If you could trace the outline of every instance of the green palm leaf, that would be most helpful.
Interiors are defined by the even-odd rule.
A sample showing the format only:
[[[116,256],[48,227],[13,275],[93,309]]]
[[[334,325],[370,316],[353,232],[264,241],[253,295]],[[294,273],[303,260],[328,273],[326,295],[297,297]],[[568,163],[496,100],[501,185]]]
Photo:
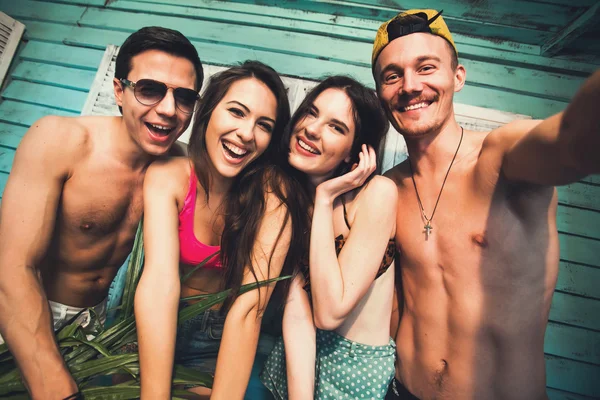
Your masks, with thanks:
[[[136,288],[140,278],[143,265],[144,254],[143,245],[143,222],[139,222],[138,228],[127,270],[126,283],[124,289],[123,297],[119,319],[120,320],[126,319],[133,314],[135,288]]]
[[[220,253],[220,250],[218,250],[204,259],[204,260],[184,275],[183,275],[179,281],[184,282],[198,270],[208,263],[212,258]]]

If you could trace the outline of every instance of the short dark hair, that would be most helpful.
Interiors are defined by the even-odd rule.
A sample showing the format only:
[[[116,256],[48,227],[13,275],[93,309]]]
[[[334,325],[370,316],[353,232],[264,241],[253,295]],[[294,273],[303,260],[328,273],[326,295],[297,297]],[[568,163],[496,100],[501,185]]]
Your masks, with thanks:
[[[253,164],[259,164],[273,157],[273,147],[279,140],[290,117],[289,103],[285,87],[276,71],[270,67],[258,61],[247,60],[241,65],[232,67],[212,76],[199,102],[200,104],[196,114],[188,145],[189,155],[194,164],[197,177],[207,195],[209,191],[209,178],[207,173],[209,160],[205,140],[206,130],[212,114],[217,105],[223,99],[233,83],[245,79],[255,78],[265,84],[273,94],[277,103],[276,120],[271,136],[271,140],[267,149]]]
[[[182,34],[178,31],[161,27],[152,26],[142,28],[129,36],[125,41],[120,48],[116,59],[115,68],[115,78],[120,79],[127,77],[132,68],[132,58],[137,55],[146,51],[153,50],[158,50],[175,56],[184,58],[188,60],[193,64],[196,75],[196,89],[200,91],[204,77],[203,68],[201,61],[195,48],[189,40]],[[122,114],[122,107],[119,108]]]
[[[317,97],[326,90],[332,88],[344,91],[352,103],[352,110],[355,127],[355,135],[350,154],[351,162],[347,163],[342,162],[332,176],[339,176],[349,171],[353,163],[358,162],[358,156],[363,144],[372,146],[378,155],[378,169],[380,165],[380,148],[383,140],[389,129],[389,122],[374,91],[366,87],[352,78],[345,76],[338,75],[326,78],[310,91],[306,96],[292,117],[280,145],[280,154],[289,154],[291,137],[297,123],[307,115]]]
[[[423,13],[424,14],[409,14],[399,17],[393,21],[394,24],[400,26],[410,26],[414,24],[422,23],[424,19],[427,20],[427,16]],[[430,33],[431,35],[440,37],[440,38],[444,39],[451,56],[451,67],[454,72],[458,66],[458,57],[455,49],[453,45],[447,40],[441,36]]]

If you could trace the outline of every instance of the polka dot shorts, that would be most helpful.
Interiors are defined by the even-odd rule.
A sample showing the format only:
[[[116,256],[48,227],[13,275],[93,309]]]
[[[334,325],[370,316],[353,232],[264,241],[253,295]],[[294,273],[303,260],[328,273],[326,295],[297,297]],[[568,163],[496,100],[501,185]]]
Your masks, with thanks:
[[[317,330],[317,354],[315,392],[315,399],[320,400],[330,399],[334,400],[343,399],[384,399],[389,385],[394,375],[395,345],[391,338],[388,345],[380,346],[373,346],[356,343],[345,338],[332,331]],[[265,365],[261,378],[263,382],[271,391],[277,399],[287,399],[287,382],[285,364],[285,352],[281,338],[276,344]]]

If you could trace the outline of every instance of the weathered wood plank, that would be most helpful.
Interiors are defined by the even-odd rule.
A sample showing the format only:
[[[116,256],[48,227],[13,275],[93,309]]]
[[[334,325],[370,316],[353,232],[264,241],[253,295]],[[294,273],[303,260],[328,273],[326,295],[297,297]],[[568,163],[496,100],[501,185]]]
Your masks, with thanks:
[[[109,1],[105,0],[44,0],[44,1],[52,3],[64,3],[76,5],[88,5],[99,6],[103,6]],[[554,1],[556,0],[551,0]]]
[[[27,130],[28,129],[22,126],[3,123],[0,123],[0,146],[16,149],[22,138]]]
[[[600,185],[600,175],[590,175],[582,179],[582,182],[592,183],[598,185]]]
[[[8,179],[8,174],[3,172],[0,172],[0,200],[1,200],[3,193],[5,187]]]
[[[600,381],[598,378],[600,375],[600,366],[578,362],[553,356],[545,355],[548,387],[575,393],[596,398],[600,395]]]
[[[207,0],[174,0],[158,4],[153,0],[120,1],[110,4],[109,8],[135,11],[139,10],[141,1],[146,12],[200,19],[239,21],[253,25],[321,34],[371,43],[382,20],[348,17],[337,14],[328,14],[254,4],[237,3]],[[548,68],[588,73],[594,72],[598,65],[567,59],[544,57],[539,55],[539,46],[527,45],[519,42],[501,41],[491,41],[469,35],[463,35],[457,32],[452,33],[458,47],[461,59],[475,57],[479,60],[488,59],[494,62],[502,61],[521,64],[529,64],[541,69]]]
[[[589,7],[595,4],[597,0],[544,0],[544,3],[549,3],[561,5],[566,5],[566,6],[570,5],[574,7]],[[537,0],[533,0],[533,2],[538,3],[538,1]]]
[[[206,13],[210,15],[212,11],[221,11],[247,14],[233,18],[231,20],[252,24],[255,16],[268,17],[272,20],[288,24],[290,20],[299,20],[319,23],[322,31],[327,31],[327,25],[369,29],[372,33],[367,39],[370,43],[380,23],[396,14],[397,10],[383,10],[387,15],[377,15],[382,12],[382,8],[374,7],[367,7],[368,15],[362,12],[363,17],[349,17],[340,12],[345,6],[337,2],[331,12],[308,11],[301,7],[295,8],[294,2],[284,3],[277,1],[270,1],[276,6],[269,6],[264,0],[257,4],[252,0],[239,2],[204,0],[167,0],[163,1],[149,0],[137,0],[127,1],[122,0],[109,4],[108,8],[116,8],[137,10],[142,7],[149,12],[158,12],[170,15],[182,15],[186,16],[200,14],[197,18],[203,18],[202,14]],[[504,40],[490,40],[473,36],[473,29],[468,29],[464,36],[457,30],[452,28],[454,40],[458,45],[460,54],[466,54],[463,45],[473,45],[484,51],[488,49],[496,51],[508,51],[507,55],[523,53],[538,56],[540,51],[540,46],[523,44],[522,40],[515,42]],[[596,0],[575,0],[575,2],[584,2],[583,7],[589,7]],[[552,61],[552,59],[540,57],[540,60]],[[567,4],[574,11],[575,4]],[[270,26],[265,21],[261,21],[261,25]],[[534,0],[534,7],[540,7]],[[551,3],[562,4],[555,0]],[[364,6],[358,9],[364,12]],[[526,0],[519,0],[519,5]],[[506,30],[514,30],[513,26]],[[140,6],[139,2],[146,3]],[[471,54],[477,55],[478,51]],[[317,5],[315,9],[321,6]]]
[[[557,187],[559,203],[570,205],[596,210],[600,210],[600,186],[599,186],[579,182],[571,184]]]
[[[101,29],[87,28],[82,28],[78,26],[73,26],[50,22],[32,21],[34,22],[27,22],[27,31],[26,35],[29,40],[37,40],[59,44],[79,46],[93,49],[104,50],[108,44],[120,44],[129,36],[130,32]],[[86,40],[82,42],[81,37],[85,35]]]
[[[578,7],[546,4],[543,8],[531,1],[507,0],[490,4],[486,2],[477,2],[462,0],[432,0],[427,3],[427,8],[432,8],[438,10],[444,10],[444,17],[451,28],[454,20],[465,21],[475,21],[482,24],[502,25],[506,30],[519,27],[538,30],[556,30],[558,26],[564,26],[577,16]],[[380,7],[384,9],[401,10],[423,8],[423,3],[418,0],[351,0],[347,2],[363,6]],[[325,0],[324,3],[335,4],[332,0]],[[302,0],[297,0],[293,3],[306,3]],[[518,15],[514,14],[516,9],[520,10]]]
[[[34,83],[52,85],[64,88],[84,91],[88,91],[94,79],[95,73],[88,70],[83,70],[76,68],[70,68],[62,66],[46,64],[37,62],[21,61],[16,67],[12,74],[12,79],[16,79]]]
[[[554,293],[550,311],[549,320],[555,322],[571,325],[578,327],[596,330],[600,330],[600,300],[581,297],[559,292]]]
[[[596,398],[581,395],[570,392],[563,391],[555,389],[547,388],[547,392],[549,400],[592,400]]]
[[[501,110],[516,113],[529,115],[536,119],[543,119],[562,111],[563,111],[569,103],[559,101],[530,96],[523,94],[510,93],[500,88],[480,87],[467,80],[467,83],[460,92],[455,95],[455,101],[460,103]]]
[[[12,80],[3,92],[1,96],[5,99],[14,100],[36,105],[39,105],[80,113],[87,96],[87,92],[78,91],[52,86],[16,80]]]
[[[19,19],[27,18],[28,19],[53,21],[58,22],[74,24],[86,11],[87,7],[38,1],[21,0],[17,1],[9,0],[1,0],[0,7],[5,13],[14,18]]]
[[[565,292],[598,300],[600,300],[600,285],[598,284],[600,281],[600,268],[583,265],[565,261],[560,261],[559,266],[559,272],[556,289]]]
[[[596,239],[600,239],[600,212],[570,207],[562,204],[558,206],[557,219],[557,226],[559,231],[588,237]]]
[[[544,347],[544,352],[547,354],[600,365],[600,336],[598,332],[556,323],[550,322],[547,327],[545,336]]]
[[[3,147],[0,147],[0,172],[8,174],[10,172],[14,158],[15,150]]]
[[[321,1],[317,2],[296,0],[261,0],[261,4],[280,7],[286,9],[293,9],[326,14],[360,18],[371,18],[381,21],[388,20],[397,14],[399,10],[410,8],[424,8],[423,4],[412,0],[413,4],[419,4],[415,7],[411,7],[407,4],[402,6],[392,3],[380,6],[374,6],[370,4],[352,4],[329,1]],[[446,18],[452,31],[458,33],[473,34],[474,36],[495,38],[488,43],[500,43],[504,40],[532,44],[537,44],[547,39],[556,28],[549,27],[547,29],[538,30],[531,27],[512,26],[508,29],[503,25],[486,21],[479,22],[474,18],[461,19],[450,16]],[[254,0],[241,0],[245,3],[250,3]],[[427,7],[436,8],[428,2]],[[446,9],[446,6],[437,9]]]
[[[234,21],[241,21],[245,24],[269,27],[276,27],[295,31],[308,32],[372,43],[376,32],[383,19],[375,19],[371,14],[367,17],[347,17],[338,12],[333,14],[317,12],[259,4],[251,4],[204,0],[173,1],[168,4],[142,0],[146,12],[173,16],[229,22]],[[518,51],[536,56],[540,49],[536,46],[531,46],[516,42],[508,43],[494,43],[481,38],[455,33],[454,38],[462,54],[465,52],[461,45],[475,46],[483,50],[487,49]],[[140,7],[140,0],[121,1],[109,4],[109,8],[131,11],[137,11]],[[393,16],[397,12],[388,12],[389,17]],[[370,9],[376,13],[378,9]]]
[[[467,78],[471,83],[480,84],[487,84],[491,86],[502,87],[508,90],[524,93],[529,93],[548,98],[555,98],[561,101],[569,101],[586,79],[562,74],[542,72],[531,69],[512,66],[505,66],[483,62],[463,59],[462,63],[465,67],[467,71]],[[544,87],[544,85],[556,85],[554,88]]]
[[[82,48],[78,48],[70,46],[47,43],[36,41],[29,41],[20,54],[20,58],[24,60],[38,62],[44,62],[50,64],[75,68],[86,69],[92,71],[96,70],[101,60],[103,54],[103,50],[98,50]]]
[[[596,3],[579,16],[573,21],[568,24],[557,34],[542,45],[541,51],[542,55],[548,56],[552,56],[558,53],[583,34],[583,33],[594,25],[598,23],[597,15],[600,15],[600,3]]]
[[[564,261],[568,261],[595,266],[600,266],[600,241],[593,239],[591,239],[559,233],[560,249],[560,258]]]
[[[70,112],[53,108],[5,100],[0,105],[0,122],[4,122],[23,126],[28,128],[30,126],[37,120],[42,117],[48,115],[77,116],[79,113]]]

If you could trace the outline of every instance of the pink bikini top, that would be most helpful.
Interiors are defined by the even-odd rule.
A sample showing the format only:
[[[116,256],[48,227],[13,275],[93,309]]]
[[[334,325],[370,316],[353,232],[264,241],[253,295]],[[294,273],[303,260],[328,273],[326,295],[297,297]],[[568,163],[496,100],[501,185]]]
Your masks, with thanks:
[[[188,192],[185,198],[183,207],[179,215],[179,224],[180,262],[189,265],[197,265],[220,250],[220,246],[212,246],[201,243],[196,237],[194,231],[194,216],[197,191],[196,176],[193,166],[190,173],[190,180]],[[202,268],[222,268],[219,254],[212,257]]]

